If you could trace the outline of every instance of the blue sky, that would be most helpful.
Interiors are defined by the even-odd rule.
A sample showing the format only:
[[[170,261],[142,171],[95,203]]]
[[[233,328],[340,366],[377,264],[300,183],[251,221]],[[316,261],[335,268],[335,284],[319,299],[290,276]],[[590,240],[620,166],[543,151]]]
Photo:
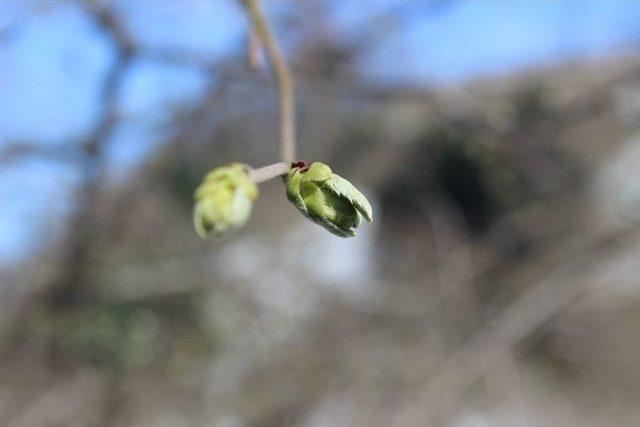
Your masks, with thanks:
[[[430,15],[407,13],[406,2],[375,0],[345,0],[336,3],[330,17],[336,35],[347,40],[379,23],[376,19],[382,11],[388,10],[392,18],[403,23],[382,36],[360,65],[367,78],[388,82],[407,82],[422,84],[453,82],[571,59],[606,55],[637,46],[640,38],[640,0],[458,0]],[[8,141],[29,141],[43,144],[78,143],[95,122],[96,97],[100,83],[113,58],[113,47],[82,11],[56,2],[8,0],[0,4],[0,30],[13,23],[16,29],[8,39],[0,42],[0,146]],[[108,145],[113,176],[122,176],[161,141],[171,107],[197,99],[210,78],[193,69],[144,61],[134,63],[122,90],[119,114],[124,121]],[[161,46],[212,58],[228,54],[240,45],[244,32],[245,19],[234,0],[118,0],[116,5],[131,34],[144,46]],[[31,253],[43,239],[54,238],[64,216],[73,206],[66,201],[76,175],[65,165],[31,161],[4,165],[0,172],[0,262],[18,259]],[[291,9],[294,0],[264,0],[272,15],[277,11],[269,6]]]
[[[407,54],[400,58],[398,78],[419,79],[429,76],[437,80],[458,80],[473,76],[490,74],[552,61],[587,55],[591,56],[605,53],[609,50],[639,38],[640,2],[625,0],[592,1],[586,0],[543,0],[521,1],[487,0],[478,1],[468,0],[456,5],[428,24],[417,23],[408,32],[389,42],[390,48],[406,46]],[[385,77],[389,77],[389,70],[381,70]],[[406,43],[406,37],[416,42]]]

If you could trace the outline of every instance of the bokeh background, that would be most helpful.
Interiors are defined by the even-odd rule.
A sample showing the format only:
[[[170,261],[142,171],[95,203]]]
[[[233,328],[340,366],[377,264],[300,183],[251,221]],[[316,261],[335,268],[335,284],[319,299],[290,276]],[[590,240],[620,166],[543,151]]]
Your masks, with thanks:
[[[367,194],[374,207],[374,224],[362,226],[355,239],[339,239],[301,217],[285,198],[281,181],[266,182],[247,227],[221,241],[199,241],[191,226],[192,192],[208,169],[236,160],[256,166],[278,161],[277,92],[264,57],[255,69],[248,65],[247,20],[239,1],[229,0],[1,0],[0,5],[0,426],[151,426],[155,427],[496,426],[637,426],[640,422],[640,1],[636,0],[304,0],[262,0],[296,78],[300,158],[326,162]]]

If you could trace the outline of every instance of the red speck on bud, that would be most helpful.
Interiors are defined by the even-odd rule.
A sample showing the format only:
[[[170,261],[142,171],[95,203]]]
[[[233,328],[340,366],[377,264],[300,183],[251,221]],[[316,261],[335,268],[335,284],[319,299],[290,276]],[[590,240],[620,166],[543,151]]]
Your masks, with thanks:
[[[291,168],[299,168],[301,172],[305,172],[309,169],[311,164],[306,162],[307,161],[298,161],[300,162],[295,162],[291,164]]]

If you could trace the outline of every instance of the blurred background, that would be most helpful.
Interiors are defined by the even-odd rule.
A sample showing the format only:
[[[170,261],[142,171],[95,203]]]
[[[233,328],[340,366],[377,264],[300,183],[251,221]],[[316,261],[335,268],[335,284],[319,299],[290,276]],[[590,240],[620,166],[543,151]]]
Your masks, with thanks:
[[[345,0],[262,0],[297,80],[299,158],[325,162],[360,188],[374,205],[374,224],[362,226],[356,239],[339,239],[303,218],[286,200],[280,180],[266,182],[247,227],[221,241],[200,241],[191,225],[192,192],[208,169],[237,160],[259,167],[278,160],[277,91],[264,57],[248,59],[247,18],[239,2],[231,0],[1,0],[0,5],[0,426],[151,426],[155,427],[494,426],[636,426],[640,424],[640,9],[639,0]]]

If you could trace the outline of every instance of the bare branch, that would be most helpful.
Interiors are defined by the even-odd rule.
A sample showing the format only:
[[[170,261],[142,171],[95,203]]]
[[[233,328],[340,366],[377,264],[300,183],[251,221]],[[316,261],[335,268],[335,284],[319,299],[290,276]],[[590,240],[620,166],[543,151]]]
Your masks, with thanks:
[[[10,143],[0,150],[0,165],[4,164],[27,157],[37,157],[46,160],[74,162],[80,160],[82,157],[75,147],[70,147],[69,144],[52,145],[33,143],[25,143],[17,142],[15,143]]]
[[[268,56],[271,63],[273,72],[278,83],[279,95],[281,142],[280,156],[282,161],[289,163],[295,162],[295,118],[294,95],[294,80],[289,68],[284,59],[280,48],[261,9],[258,4],[258,0],[242,0],[245,7],[251,19],[254,30],[264,44]]]
[[[104,173],[104,157],[105,145],[118,123],[117,112],[119,91],[133,57],[134,49],[127,36],[118,25],[118,19],[109,8],[93,7],[88,9],[92,18],[108,36],[112,38],[116,47],[116,58],[107,72],[100,88],[100,109],[97,122],[87,139],[81,146],[83,161],[79,166],[82,177],[82,182],[78,189],[77,196],[78,205],[71,219],[64,260],[62,260],[63,267],[53,289],[55,299],[62,303],[69,303],[78,297],[87,282],[90,269],[90,248],[96,236],[98,227],[96,215],[96,206],[102,190],[102,180]]]
[[[249,175],[252,181],[256,183],[261,183],[282,175],[286,174],[290,168],[290,166],[288,163],[281,162],[266,166],[256,169],[252,169],[249,171]]]
[[[261,68],[261,43],[254,29],[250,29],[248,36],[248,48],[247,57],[248,65],[250,69],[256,71]]]

